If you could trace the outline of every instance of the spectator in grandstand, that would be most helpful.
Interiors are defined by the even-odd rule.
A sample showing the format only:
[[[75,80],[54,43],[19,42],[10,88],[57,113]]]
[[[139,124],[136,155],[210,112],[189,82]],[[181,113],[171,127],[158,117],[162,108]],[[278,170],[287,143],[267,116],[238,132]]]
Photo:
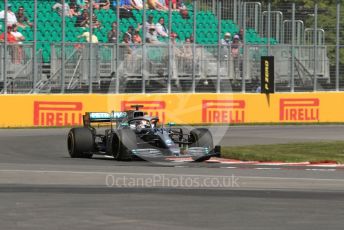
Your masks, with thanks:
[[[160,10],[167,11],[168,9],[167,7],[163,5],[157,0],[147,0],[148,8],[154,10]]]
[[[12,26],[12,25],[17,23],[17,18],[15,14],[12,10],[12,6],[13,5],[9,4],[8,3],[6,12],[7,16],[7,26]],[[4,19],[5,17],[5,10],[2,10],[0,13],[0,19]]]
[[[191,43],[190,38],[185,38],[185,41],[182,47],[183,67],[184,71],[192,72],[193,64],[193,48]]]
[[[76,6],[75,7],[75,11],[80,12],[81,7],[78,5],[76,0],[70,0],[69,3],[70,8],[72,8],[72,5]]]
[[[71,0],[70,3],[74,3],[76,4],[78,8],[83,9],[87,9],[88,7],[88,1],[86,0]]]
[[[133,16],[132,10],[135,9],[132,5],[132,1],[130,0],[119,0],[119,4],[120,18],[132,18]],[[117,11],[117,2],[118,1],[114,0],[112,4],[112,9],[115,11]]]
[[[185,6],[184,0],[178,0],[177,3],[177,7],[179,10],[182,9],[187,9],[186,4]]]
[[[88,16],[88,12],[87,10],[83,10],[81,15],[80,15],[76,18],[75,27],[88,27],[88,23],[89,21]]]
[[[133,8],[132,3],[131,1],[133,0],[119,0],[119,4],[120,8],[130,10],[134,9]],[[112,8],[115,10],[117,6],[117,0],[114,0],[112,4]]]
[[[74,3],[70,3],[70,12],[69,13],[71,17],[75,16],[79,16],[80,14],[77,7]]]
[[[15,36],[11,34],[13,33],[11,33],[12,31],[12,26],[7,26],[7,42],[10,43],[17,43],[17,40]],[[2,33],[0,36],[0,42],[4,42],[5,40],[5,33]]]
[[[170,38],[172,45],[176,45],[177,43],[176,38],[177,40],[178,35],[174,32],[173,31],[170,35]]]
[[[239,36],[239,40],[242,41],[243,41],[244,32],[245,31],[241,28],[237,34],[235,34]]]
[[[18,54],[17,50],[17,46],[12,45],[8,47],[8,48],[11,58],[12,63],[17,63],[17,58]],[[7,42],[11,44],[13,44],[17,43],[17,40],[13,34],[12,36],[12,26],[7,26]],[[0,42],[4,42],[5,40],[5,33],[2,33],[0,36]]]
[[[146,42],[148,43],[157,44],[161,43],[158,39],[157,34],[155,30],[155,26],[153,24],[149,29],[146,35]]]
[[[194,43],[194,36],[192,35],[190,35],[189,40],[190,38],[190,43]]]
[[[91,35],[90,37],[90,32],[87,31],[77,37],[78,38],[80,39],[81,38],[85,39],[88,43],[89,42],[91,41],[91,43],[98,43],[98,39],[96,35],[92,34],[92,37]],[[91,39],[89,38],[91,37]]]
[[[111,26],[111,30],[109,31],[107,35],[108,41],[108,43],[117,43],[117,22],[113,22]]]
[[[232,57],[236,57],[240,55],[240,50],[242,46],[242,44],[240,40],[240,37],[237,35],[235,35],[233,39],[233,42],[231,44],[231,51]]]
[[[23,50],[22,46],[18,45],[13,47],[13,59],[14,63],[19,64],[20,64],[23,59]],[[22,44],[22,43],[25,39],[25,38],[22,33],[18,31],[18,26],[15,24],[13,24],[11,34],[15,37],[18,44]]]
[[[123,44],[125,44],[124,57],[124,58],[128,58],[128,55],[129,57],[132,53],[132,49],[131,46],[132,42],[130,41],[130,37],[126,34],[124,34],[123,39],[122,45]]]
[[[185,38],[185,41],[183,47],[183,56],[187,59],[192,59],[193,50],[192,49],[191,42],[190,38]]]
[[[190,19],[190,17],[187,9],[185,8],[181,9],[180,10],[180,14],[183,19]]]
[[[163,17],[160,17],[157,24],[155,25],[156,31],[158,36],[164,37],[168,37],[168,30],[164,23],[165,21]]]
[[[96,15],[97,14],[93,14],[92,19],[92,27],[95,28],[100,28],[101,26],[101,24]]]
[[[156,25],[154,23],[153,21],[154,17],[153,15],[149,15],[148,18],[148,19],[145,24],[146,28],[146,32],[148,32],[151,27]]]
[[[18,31],[18,27],[15,23],[14,25],[13,23],[12,28],[11,34],[15,37],[17,42],[19,43],[17,44],[22,44],[22,43],[25,39],[25,38],[22,33]]]
[[[242,63],[240,57],[240,52],[242,47],[242,43],[241,43],[239,35],[235,35],[233,39],[233,41],[231,45],[231,55],[233,59],[233,64],[235,72],[236,73],[242,72],[241,71],[242,67]]]
[[[33,23],[31,23],[26,15],[24,14],[25,10],[23,6],[20,6],[18,9],[18,11],[16,13],[17,22],[16,25],[22,28],[25,28],[26,26],[26,24],[31,27],[33,26]]]
[[[128,29],[125,33],[125,35],[127,35],[131,43],[132,42],[133,44],[133,36],[135,31],[134,26],[130,25],[128,28]]]
[[[166,0],[162,0],[165,1],[165,4],[167,8],[170,8],[170,1],[172,2],[172,6],[171,9],[173,10],[177,10],[178,9],[177,6],[177,0]]]
[[[162,6],[167,8],[168,9],[169,8],[168,4],[167,6],[165,0],[157,0]]]
[[[134,34],[132,39],[134,44],[141,44],[142,43],[142,39],[139,33],[139,30],[135,30]]]
[[[221,56],[222,56],[227,59],[228,57],[229,59],[230,53],[230,46],[232,42],[231,37],[231,35],[228,31],[226,34],[225,32],[224,38],[220,40],[220,43],[222,47],[221,52]]]
[[[177,46],[177,42],[176,40],[178,36],[176,33],[172,32],[170,35],[170,37],[172,48],[171,53],[172,51],[172,79],[174,80],[176,87],[180,88],[180,83],[178,77],[178,63],[181,57],[182,59],[183,55],[183,51]]]
[[[110,7],[110,1],[108,0],[93,0],[93,8],[96,9],[103,9],[108,10]]]
[[[82,14],[77,17],[75,26],[78,27],[83,27],[85,28],[90,26],[90,20],[91,20],[89,16],[88,10],[83,10]],[[92,28],[99,28],[101,27],[101,23],[98,20],[95,14],[93,14],[92,19]]]
[[[84,9],[82,13],[82,14],[77,17],[75,26],[78,27],[88,27],[89,25],[89,15],[88,10]]]
[[[225,33],[223,40],[222,38],[221,40],[221,45],[230,46],[231,42],[232,43],[231,39],[231,35],[229,32]]]
[[[143,9],[143,0],[131,0],[131,4],[134,9],[141,10]]]
[[[59,0],[59,1],[55,3],[52,7],[53,10],[57,11],[60,16],[62,16],[62,10],[64,10],[64,13],[66,17],[71,17],[70,12],[70,8],[68,3],[66,2],[63,4],[62,0]]]

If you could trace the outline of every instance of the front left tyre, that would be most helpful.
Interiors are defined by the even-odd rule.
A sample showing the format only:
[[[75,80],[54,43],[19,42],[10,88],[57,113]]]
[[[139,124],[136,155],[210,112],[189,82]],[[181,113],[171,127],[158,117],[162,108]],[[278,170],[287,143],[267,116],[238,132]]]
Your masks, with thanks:
[[[68,135],[67,142],[68,151],[71,158],[91,158],[93,154],[91,153],[94,149],[94,138],[92,133],[90,129],[86,128],[73,128],[69,131]]]
[[[114,159],[122,161],[129,161],[133,159],[132,152],[132,150],[137,149],[137,145],[136,136],[133,130],[129,129],[120,129],[114,134],[113,139],[113,143],[112,148]]]

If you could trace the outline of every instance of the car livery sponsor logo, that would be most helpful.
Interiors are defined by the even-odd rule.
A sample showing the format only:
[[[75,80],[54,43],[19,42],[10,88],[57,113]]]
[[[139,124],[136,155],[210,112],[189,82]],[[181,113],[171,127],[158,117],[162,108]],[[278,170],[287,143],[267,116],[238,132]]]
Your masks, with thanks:
[[[245,120],[245,107],[246,105],[244,100],[203,100],[202,103],[202,122],[207,123],[243,123]]]
[[[285,99],[280,99],[280,118],[279,116],[280,121],[319,121],[319,110],[320,100],[317,98],[283,98]]]
[[[160,120],[163,124],[165,121],[165,112],[166,106],[165,101],[122,101],[121,104],[121,111],[130,110],[134,109],[130,106],[135,105],[143,105],[142,111],[147,112],[147,115],[152,116],[152,117],[155,116],[159,117]]]
[[[82,125],[82,114],[83,104],[80,102],[63,102],[41,101],[34,101],[34,126],[69,126]]]

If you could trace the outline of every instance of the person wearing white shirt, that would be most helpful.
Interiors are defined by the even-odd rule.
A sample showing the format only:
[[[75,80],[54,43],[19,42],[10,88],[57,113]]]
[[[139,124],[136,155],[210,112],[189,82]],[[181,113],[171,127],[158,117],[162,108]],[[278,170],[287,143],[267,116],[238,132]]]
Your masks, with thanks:
[[[147,34],[149,30],[152,26],[155,28],[155,24],[153,20],[154,18],[154,16],[153,15],[149,15],[148,18],[149,19],[145,22],[145,26],[146,28],[145,27]]]
[[[99,42],[97,36],[93,34],[92,35],[90,40],[90,32],[87,31],[82,34],[76,37],[78,38],[82,38],[86,39],[87,42],[96,43],[98,43]]]
[[[168,37],[168,30],[164,23],[164,18],[162,17],[160,17],[158,22],[155,27],[156,27],[156,31],[158,35],[164,37]]]
[[[221,39],[221,45],[230,46],[232,42],[231,38],[231,34],[228,32],[226,33],[225,34],[223,39]]]
[[[231,35],[228,31],[226,34],[225,32],[224,38],[220,40],[220,43],[222,47],[221,52],[223,57],[225,58],[229,58],[230,54],[230,48],[232,43],[231,36]]]
[[[62,1],[58,1],[60,2],[55,3],[52,7],[53,10],[57,10],[60,16],[62,16],[62,10],[64,10],[64,13],[66,17],[70,17],[71,16],[70,13],[70,8],[68,4],[69,3],[64,3],[64,5],[62,5]]]
[[[14,25],[13,23],[12,28],[11,34],[15,37],[18,42],[18,44],[22,44],[22,41],[26,40],[25,39],[25,38],[22,33],[18,31],[18,27],[15,23]]]
[[[134,8],[138,10],[144,9],[143,8],[143,1],[141,0],[131,0],[131,3]]]
[[[7,26],[12,26],[12,25],[17,23],[17,19],[15,13],[11,11],[12,5],[10,4],[8,4],[7,11],[6,10],[7,14]],[[0,13],[0,19],[4,19],[5,17],[5,12],[3,9]]]
[[[154,24],[153,26],[151,26],[147,32],[146,37],[146,42],[149,43],[155,44],[159,44],[161,43],[158,39],[157,35]]]

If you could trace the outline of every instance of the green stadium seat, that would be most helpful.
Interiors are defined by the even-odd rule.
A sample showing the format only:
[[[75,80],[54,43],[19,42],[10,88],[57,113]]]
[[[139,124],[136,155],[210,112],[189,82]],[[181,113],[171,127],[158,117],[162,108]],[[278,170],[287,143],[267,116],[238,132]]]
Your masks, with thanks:
[[[239,25],[234,23],[233,20],[228,19],[219,21],[213,13],[209,11],[199,11],[196,16],[197,19],[195,41],[200,44],[217,44],[218,40],[217,31],[218,33],[218,23],[221,22],[221,39],[225,33],[229,31],[233,35],[237,33],[239,29]],[[51,42],[59,42],[61,39],[61,18],[56,12],[52,10],[52,5],[56,2],[52,0],[38,0],[38,30],[37,39],[48,44]],[[180,12],[172,11],[172,31],[176,32],[182,42],[193,33],[193,8],[192,4],[188,4],[190,19],[182,19]],[[100,42],[107,42],[106,34],[111,28],[111,23],[117,20],[115,11],[111,9],[109,10],[96,10],[94,11],[102,25],[100,29],[94,31]],[[69,42],[78,41],[77,36],[83,33],[84,29],[74,27],[76,18],[66,18],[66,30],[65,39]],[[124,19],[120,19],[120,24],[119,29],[122,34],[127,31],[129,25],[136,27],[138,23],[142,23],[143,10],[133,10],[134,18]],[[253,28],[248,28],[245,32],[245,38],[248,44],[267,44],[267,38],[261,38]],[[9,0],[14,6],[15,11],[21,4],[25,7],[28,15],[32,21],[33,13],[33,6],[32,1],[15,1]],[[154,22],[156,23],[159,17],[164,17],[166,25],[169,25],[168,16],[168,12],[157,11],[153,10],[147,10],[147,19],[150,14],[154,15]],[[43,58],[46,62],[50,60],[50,46],[42,45],[43,53]],[[26,30],[21,30],[27,41],[32,41],[33,37],[33,32],[31,28],[24,29]],[[277,39],[271,38],[269,43],[274,44],[278,43]],[[3,9],[3,0],[0,5]],[[140,32],[142,37],[142,30]]]

